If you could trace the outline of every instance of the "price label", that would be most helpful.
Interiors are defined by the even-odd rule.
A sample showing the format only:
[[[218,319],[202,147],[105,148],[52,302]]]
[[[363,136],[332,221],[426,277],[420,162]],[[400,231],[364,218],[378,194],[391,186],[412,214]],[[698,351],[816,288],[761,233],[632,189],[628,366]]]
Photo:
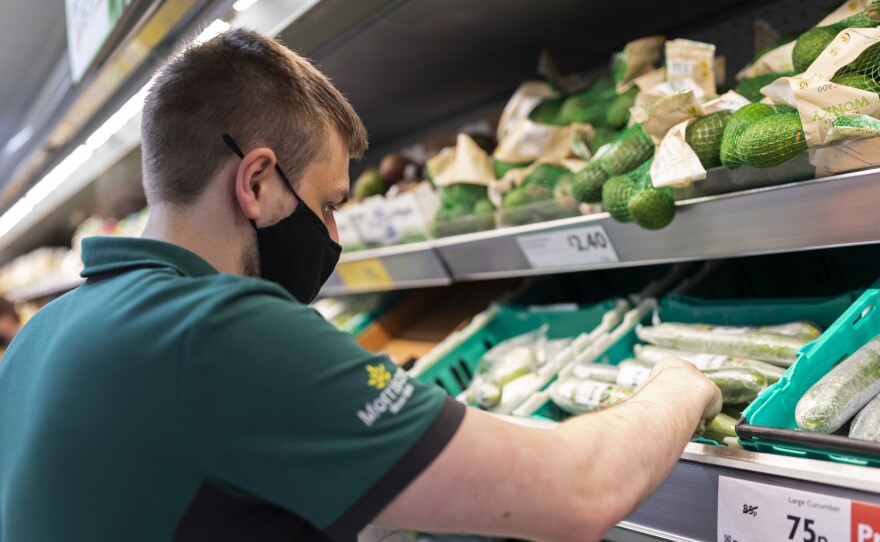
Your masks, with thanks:
[[[390,275],[379,257],[357,261],[341,263],[337,266],[337,271],[343,283],[347,286],[374,286],[391,285],[393,281]]]
[[[857,502],[837,497],[719,476],[717,542],[757,542],[765,540],[803,542],[880,542],[880,506]]]
[[[520,235],[517,239],[519,245],[532,268],[560,267],[620,262],[619,258],[602,225],[596,225],[552,232]]]

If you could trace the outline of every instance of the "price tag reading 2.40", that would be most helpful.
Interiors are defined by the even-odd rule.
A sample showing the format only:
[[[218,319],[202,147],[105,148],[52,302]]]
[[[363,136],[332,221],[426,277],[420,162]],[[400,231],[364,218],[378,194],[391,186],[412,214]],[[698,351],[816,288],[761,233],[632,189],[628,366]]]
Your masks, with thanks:
[[[550,232],[545,232],[522,235],[516,238],[519,245],[532,268],[560,267],[619,262],[619,258],[602,225],[595,225]]]
[[[766,541],[825,542],[880,542],[880,506],[851,501],[842,498],[719,476],[717,542],[762,542]]]

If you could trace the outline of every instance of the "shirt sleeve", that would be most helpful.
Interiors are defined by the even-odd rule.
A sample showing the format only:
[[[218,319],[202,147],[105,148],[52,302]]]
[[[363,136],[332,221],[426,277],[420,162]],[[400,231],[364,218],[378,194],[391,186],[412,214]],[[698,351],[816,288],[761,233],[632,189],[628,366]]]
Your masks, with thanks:
[[[212,303],[188,339],[181,372],[182,408],[186,434],[198,468],[203,469],[205,475],[296,513],[334,540],[353,540],[358,532],[430,464],[452,438],[466,410],[438,387],[414,382],[385,356],[376,356],[362,349],[350,335],[339,331],[312,309],[268,291],[257,295],[250,288]]]

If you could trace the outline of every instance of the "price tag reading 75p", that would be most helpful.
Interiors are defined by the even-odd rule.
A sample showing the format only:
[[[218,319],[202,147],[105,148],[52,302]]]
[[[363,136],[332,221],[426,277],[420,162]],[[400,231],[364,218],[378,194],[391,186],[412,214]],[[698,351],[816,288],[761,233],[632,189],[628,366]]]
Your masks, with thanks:
[[[880,507],[832,496],[725,477],[719,477],[717,528],[717,542],[762,542],[766,541],[821,542],[880,542]]]
[[[594,225],[556,231],[521,235],[517,237],[517,241],[532,268],[575,266],[618,262],[619,258],[602,225]]]

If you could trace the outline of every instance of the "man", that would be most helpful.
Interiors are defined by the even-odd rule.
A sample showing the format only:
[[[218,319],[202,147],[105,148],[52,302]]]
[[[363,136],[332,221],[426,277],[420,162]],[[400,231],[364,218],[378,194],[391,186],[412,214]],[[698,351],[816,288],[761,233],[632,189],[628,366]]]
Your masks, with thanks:
[[[367,523],[413,530],[482,533],[554,540],[595,540],[638,505],[666,477],[701,418],[710,420],[720,409],[720,391],[691,366],[675,360],[663,361],[641,391],[618,408],[572,420],[553,430],[527,429],[463,407],[437,388],[413,382],[384,357],[369,354],[307,307],[335,265],[340,252],[333,213],[349,193],[348,162],[366,148],[366,131],[348,103],[312,65],[269,38],[237,29],[183,53],[164,68],[148,94],[142,124],[144,186],[152,212],[143,239],[91,238],[83,243],[85,285],[39,311],[13,342],[0,371],[0,538],[5,542],[104,540],[352,540]]]

